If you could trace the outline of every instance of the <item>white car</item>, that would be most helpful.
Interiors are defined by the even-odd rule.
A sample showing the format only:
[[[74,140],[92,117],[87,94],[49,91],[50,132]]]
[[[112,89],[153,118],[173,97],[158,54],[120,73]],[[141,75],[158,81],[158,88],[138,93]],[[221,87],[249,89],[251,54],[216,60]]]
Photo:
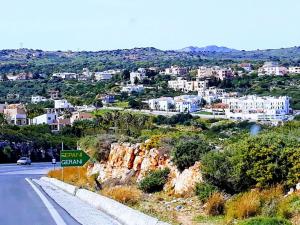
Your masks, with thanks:
[[[31,165],[31,161],[30,158],[26,157],[22,157],[17,161],[17,165]]]

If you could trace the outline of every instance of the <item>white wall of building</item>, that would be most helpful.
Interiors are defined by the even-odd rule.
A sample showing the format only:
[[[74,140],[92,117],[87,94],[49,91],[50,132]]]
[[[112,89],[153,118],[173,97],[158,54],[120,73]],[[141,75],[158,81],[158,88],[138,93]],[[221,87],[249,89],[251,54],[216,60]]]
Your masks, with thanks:
[[[66,109],[73,108],[73,107],[67,100],[63,99],[64,100],[54,100],[54,104],[56,109]]]

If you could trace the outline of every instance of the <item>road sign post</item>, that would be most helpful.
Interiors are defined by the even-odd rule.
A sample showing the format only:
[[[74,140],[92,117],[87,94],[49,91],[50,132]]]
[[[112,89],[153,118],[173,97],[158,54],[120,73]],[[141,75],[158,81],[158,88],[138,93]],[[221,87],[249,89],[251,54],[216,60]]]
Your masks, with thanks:
[[[80,150],[62,150],[60,154],[61,167],[64,167],[83,166],[90,158],[84,151]]]

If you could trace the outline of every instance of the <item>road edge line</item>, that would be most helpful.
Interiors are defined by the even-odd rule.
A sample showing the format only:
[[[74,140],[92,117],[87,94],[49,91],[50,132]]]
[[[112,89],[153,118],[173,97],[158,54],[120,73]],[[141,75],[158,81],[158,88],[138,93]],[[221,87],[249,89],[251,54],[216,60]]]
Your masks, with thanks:
[[[45,205],[51,216],[54,220],[57,225],[66,225],[66,224],[55,208],[49,201],[42,193],[34,184],[29,178],[25,178],[25,179],[30,185],[36,193],[39,196],[43,203]]]

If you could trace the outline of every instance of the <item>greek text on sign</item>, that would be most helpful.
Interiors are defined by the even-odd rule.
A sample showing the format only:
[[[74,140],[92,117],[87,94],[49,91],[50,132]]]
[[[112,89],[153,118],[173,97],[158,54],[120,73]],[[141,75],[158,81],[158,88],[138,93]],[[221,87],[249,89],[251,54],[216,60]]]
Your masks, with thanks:
[[[61,150],[60,156],[61,166],[64,167],[79,166],[83,166],[90,158],[84,151],[80,150],[63,150],[62,152]]]

